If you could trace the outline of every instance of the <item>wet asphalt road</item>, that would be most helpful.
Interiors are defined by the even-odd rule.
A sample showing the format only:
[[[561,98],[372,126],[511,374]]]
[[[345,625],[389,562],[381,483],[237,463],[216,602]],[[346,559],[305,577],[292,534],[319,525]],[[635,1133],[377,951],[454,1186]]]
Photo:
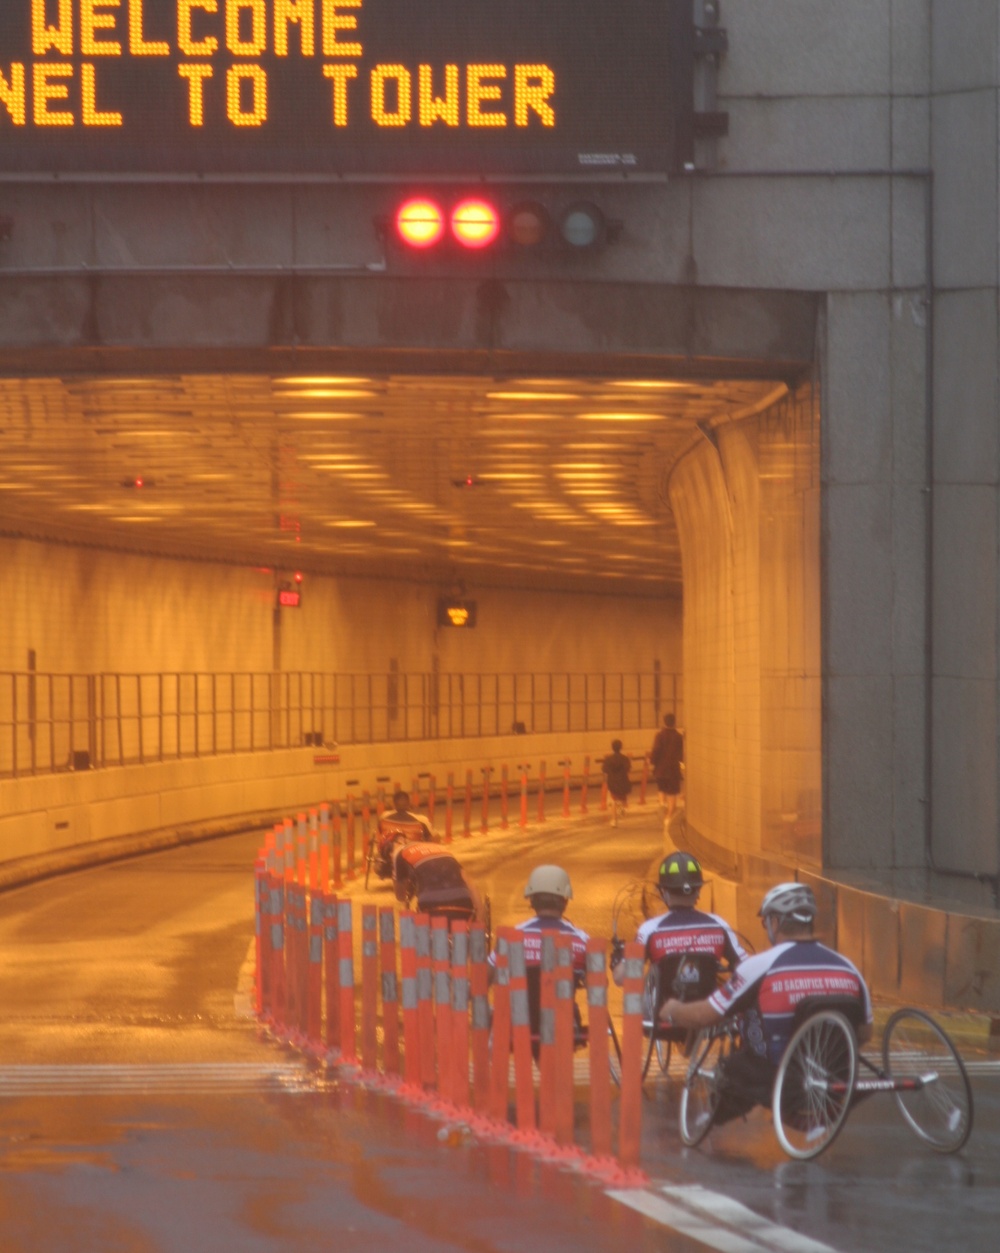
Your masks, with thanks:
[[[750,1231],[744,1215],[677,1234],[608,1197],[600,1187],[497,1146],[439,1143],[439,1124],[384,1096],[341,1085],[264,1038],[241,1011],[252,926],[251,864],[258,837],[238,837],[76,874],[0,896],[0,1249],[7,1253],[229,1250],[252,1251],[383,1248],[497,1250],[704,1249],[804,1251],[812,1240],[843,1253],[951,1248],[992,1250],[1000,1218],[1000,1073],[984,1066],[975,1079],[977,1121],[970,1144],[957,1158],[939,1158],[917,1143],[883,1096],[854,1111],[839,1141],[817,1163],[790,1163],[776,1145],[766,1113],[714,1133],[703,1150],[683,1150],[676,1135],[675,1087],[663,1080],[648,1086],[643,1163],[657,1186],[670,1186],[673,1200],[719,1208],[726,1196],[775,1225]],[[523,918],[522,886],[531,863],[557,860],[569,868],[575,886],[574,921],[594,934],[608,934],[613,899],[623,883],[645,873],[660,847],[653,811],[633,814],[616,833],[595,820],[568,830],[562,824],[459,841],[456,850],[491,897],[498,922]],[[369,898],[388,903],[387,886],[379,885]]]

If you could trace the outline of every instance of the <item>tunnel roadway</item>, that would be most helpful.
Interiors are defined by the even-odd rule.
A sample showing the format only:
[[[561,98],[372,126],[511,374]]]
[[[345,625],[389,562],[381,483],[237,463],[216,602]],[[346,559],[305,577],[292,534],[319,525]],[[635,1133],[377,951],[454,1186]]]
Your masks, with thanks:
[[[243,1011],[252,920],[251,864],[259,834],[170,851],[52,880],[0,896],[0,1244],[7,1253],[252,1250],[396,1248],[481,1250],[718,1249],[733,1253],[770,1249],[802,1253],[993,1248],[1000,1211],[1000,1067],[968,1046],[977,1103],[976,1128],[962,1155],[942,1159],[917,1144],[884,1097],[854,1111],[839,1141],[817,1162],[802,1165],[783,1158],[764,1113],[714,1133],[701,1151],[683,1150],[676,1133],[676,1085],[661,1079],[646,1086],[643,1163],[653,1182],[647,1191],[615,1200],[598,1186],[498,1146],[439,1143],[439,1125],[383,1096],[326,1078],[265,1038]],[[653,812],[638,811],[615,832],[599,817],[474,837],[456,849],[492,900],[495,921],[523,918],[522,886],[532,863],[550,859],[566,865],[576,886],[572,919],[593,934],[609,934],[613,900],[623,885],[647,874],[661,840]],[[389,902],[386,884],[357,898]],[[624,934],[634,922],[634,896],[621,919]]]

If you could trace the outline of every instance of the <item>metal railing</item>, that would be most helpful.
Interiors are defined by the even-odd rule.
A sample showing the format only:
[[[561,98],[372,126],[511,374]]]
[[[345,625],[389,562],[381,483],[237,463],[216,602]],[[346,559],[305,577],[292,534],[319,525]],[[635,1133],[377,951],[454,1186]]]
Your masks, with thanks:
[[[680,676],[664,673],[506,673],[484,674],[418,673],[337,674],[305,672],[273,673],[48,674],[28,671],[0,673],[0,777],[19,777],[65,771],[158,762],[300,746],[484,737],[502,734],[615,730],[658,726],[663,712],[682,713]]]

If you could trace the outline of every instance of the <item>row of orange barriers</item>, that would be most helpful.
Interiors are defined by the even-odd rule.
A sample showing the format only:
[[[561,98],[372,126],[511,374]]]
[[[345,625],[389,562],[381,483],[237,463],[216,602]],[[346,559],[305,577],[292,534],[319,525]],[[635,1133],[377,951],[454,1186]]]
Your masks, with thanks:
[[[278,853],[277,840],[270,838],[256,866],[257,1012],[280,1037],[326,1058],[392,1078],[411,1091],[432,1094],[462,1117],[464,1111],[564,1147],[574,1145],[577,1109],[573,1050],[586,1047],[590,1155],[610,1159],[614,1149],[612,1061],[618,1062],[608,1018],[606,940],[592,939],[588,945],[586,987],[589,1026],[584,1034],[574,1024],[573,960],[569,937],[549,936],[543,948],[540,1036],[532,1037],[523,941],[515,928],[499,928],[492,974],[484,926],[405,912],[363,904],[360,913],[360,972],[357,967],[353,902],[324,889],[319,857],[311,887],[286,870],[298,860]],[[642,946],[627,947],[617,1126],[617,1158],[622,1167],[637,1167],[640,1149],[642,1040],[641,1016]]]

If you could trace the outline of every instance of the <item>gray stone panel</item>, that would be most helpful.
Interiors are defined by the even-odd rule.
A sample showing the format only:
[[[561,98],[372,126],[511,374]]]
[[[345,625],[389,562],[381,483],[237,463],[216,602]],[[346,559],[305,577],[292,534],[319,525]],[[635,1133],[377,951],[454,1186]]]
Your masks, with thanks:
[[[996,754],[997,730],[997,690],[995,681],[936,678],[933,687],[934,725],[933,760],[933,851],[937,868],[996,874],[998,867],[997,826],[998,820]]]
[[[926,686],[921,675],[895,678],[893,688],[893,837],[892,866],[898,868],[923,867],[925,860],[925,834],[928,815],[928,790],[925,768],[925,734]]]
[[[928,90],[930,71],[930,29],[932,0],[891,0],[890,11],[891,30],[892,86],[893,93],[924,93]]]
[[[878,869],[891,864],[893,811],[891,791],[885,786],[893,767],[893,721],[891,680],[874,677],[827,678],[825,697],[824,782],[827,812],[824,824],[826,866],[831,869]]]
[[[944,982],[947,915],[940,911],[901,901],[899,909],[900,951],[900,996],[905,1001],[927,1005],[935,1008],[944,1006]]]
[[[997,547],[998,497],[994,486],[971,487],[940,485],[935,489],[934,528],[934,668],[937,676],[996,681],[997,674]]]
[[[893,179],[891,211],[892,284],[894,288],[915,288],[927,283],[928,260],[927,211],[929,185],[927,178],[902,176]]]
[[[730,111],[730,135],[718,144],[719,169],[738,171],[774,170],[841,171],[849,172],[886,168],[890,160],[890,106],[888,97],[835,98],[823,97],[720,99],[719,107]]]
[[[926,562],[929,538],[928,525],[928,496],[920,486],[896,484],[893,489],[892,505],[893,547],[892,559],[893,569],[892,621],[894,666],[896,675],[922,675],[927,661],[926,648]]]
[[[862,898],[864,911],[864,960],[861,967],[865,972],[870,991],[876,996],[885,996],[891,999],[898,997],[901,947],[899,905],[896,901],[865,894]]]
[[[994,88],[935,98],[932,108],[932,158],[935,172],[934,195],[934,261],[935,283],[940,288],[996,285],[998,273],[997,128],[997,93]]]
[[[927,356],[928,338],[927,331],[928,313],[926,293],[921,289],[902,291],[893,294],[890,355],[892,424],[892,475],[896,483],[925,485],[927,477]]]
[[[890,490],[876,486],[830,486],[826,490],[823,528],[826,557],[825,616],[825,657],[827,674],[832,677],[866,676],[886,682],[892,670],[892,503]]]
[[[948,919],[946,948],[945,1003],[950,1005],[995,1012],[1000,1008],[1000,971],[997,967],[998,929],[996,923],[983,919],[951,914]]]
[[[826,0],[755,0],[754,4],[724,3],[721,17],[730,34],[730,54],[723,60],[719,90],[728,95],[865,95],[886,93],[890,85],[890,0],[839,0],[835,5]]]
[[[693,191],[694,253],[700,281],[710,285],[822,290],[887,288],[890,280],[889,195],[887,180],[871,178],[787,178],[699,179]]]
[[[44,268],[82,267],[92,263],[93,256],[89,190],[79,186],[68,188],[44,186],[5,185],[2,190],[2,212],[12,223],[10,237],[0,245],[0,273],[25,267]]]
[[[932,83],[936,91],[967,91],[997,84],[998,20],[998,7],[995,0],[932,0],[930,30],[932,53]]]
[[[860,294],[832,294],[828,300],[826,361],[825,365],[827,390],[823,432],[824,480],[834,483],[870,483],[890,477],[892,441],[889,368],[891,322],[889,301],[882,294],[864,293]]]
[[[949,483],[997,483],[1000,455],[998,355],[997,292],[990,287],[966,291],[938,293],[935,304],[934,413],[935,452],[934,477]]]
[[[927,170],[930,164],[930,102],[926,96],[893,97],[891,108],[891,165],[894,170]]]
[[[836,948],[846,957],[862,969],[865,961],[865,895],[840,884],[836,893]]]

